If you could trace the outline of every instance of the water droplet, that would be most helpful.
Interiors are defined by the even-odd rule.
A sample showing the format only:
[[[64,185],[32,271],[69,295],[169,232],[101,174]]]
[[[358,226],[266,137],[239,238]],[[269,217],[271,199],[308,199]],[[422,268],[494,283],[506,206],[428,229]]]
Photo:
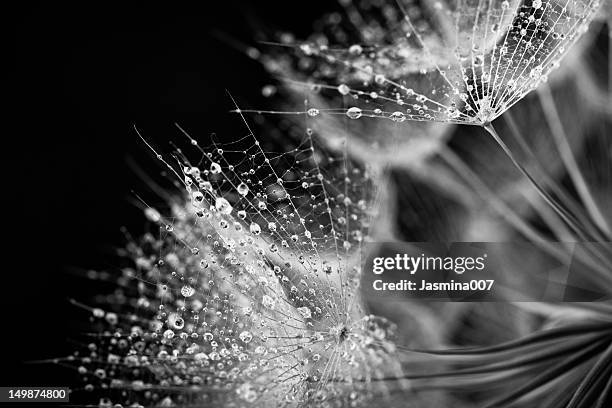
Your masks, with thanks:
[[[219,174],[221,171],[221,167],[218,163],[212,162],[210,168],[210,172],[213,174]]]
[[[238,193],[243,196],[245,196],[248,194],[249,190],[248,186],[244,183],[240,183],[237,188]]]
[[[259,235],[261,232],[261,227],[256,223],[252,223],[249,228],[250,232],[255,235]]]
[[[192,286],[186,285],[184,285],[181,289],[181,293],[184,297],[188,297],[192,296],[195,292],[195,290]]]
[[[406,120],[406,116],[402,112],[396,111],[391,114],[390,119],[396,122],[400,123],[405,121]]]
[[[252,340],[253,336],[249,331],[244,331],[240,333],[239,337],[244,343],[248,343]]]
[[[352,107],[347,110],[346,114],[349,118],[354,119],[359,119],[362,115],[362,111],[360,108],[356,107]]]
[[[146,218],[153,222],[159,222],[161,218],[161,216],[158,211],[152,208],[148,207],[144,211]]]
[[[360,55],[363,51],[363,49],[360,45],[356,44],[355,44],[350,47],[349,48],[349,53],[353,55]]]
[[[216,199],[215,207],[219,212],[223,214],[228,215],[232,212],[233,209],[231,205],[225,198],[220,197]]]
[[[175,313],[171,313],[168,318],[168,322],[169,326],[175,329],[179,329],[179,330],[183,328],[185,323],[183,318],[179,315]]]
[[[320,113],[319,109],[313,108],[311,108],[307,110],[307,114],[311,117],[315,117],[320,114]]]
[[[346,84],[342,84],[337,87],[338,92],[342,95],[346,95],[350,93],[350,89]]]
[[[456,118],[460,116],[460,111],[453,107],[452,107],[448,109],[447,112],[448,117],[452,119]]]

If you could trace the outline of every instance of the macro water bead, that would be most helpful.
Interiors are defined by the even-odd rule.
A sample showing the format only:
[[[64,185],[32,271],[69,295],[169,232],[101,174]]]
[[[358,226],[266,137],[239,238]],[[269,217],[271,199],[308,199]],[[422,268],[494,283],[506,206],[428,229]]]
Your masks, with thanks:
[[[215,206],[217,210],[218,211],[223,214],[227,215],[231,214],[231,213],[233,209],[232,205],[224,198],[223,197],[219,197],[216,201]]]
[[[184,285],[181,289],[181,294],[185,297],[190,297],[195,294],[195,289],[191,286],[187,285]]]
[[[342,84],[337,87],[338,92],[342,95],[347,95],[350,93],[350,89],[346,84]]]
[[[252,223],[249,228],[250,232],[255,235],[259,235],[261,232],[261,227],[256,223]]]
[[[220,165],[217,163],[212,162],[210,168],[210,172],[213,174],[217,174],[221,173],[222,170]]]
[[[318,116],[320,112],[319,109],[313,108],[311,108],[307,110],[307,112],[308,116],[313,117],[314,117]]]
[[[239,336],[240,340],[244,342],[244,343],[248,343],[253,339],[253,335],[248,331],[242,331]]]
[[[351,119],[358,119],[362,117],[362,113],[363,114],[361,109],[357,107],[352,107],[347,110],[346,115]]]
[[[240,183],[237,188],[238,193],[242,196],[246,196],[247,195],[249,191],[249,187],[244,183]]]
[[[184,319],[179,315],[175,313],[172,313],[168,318],[168,323],[172,328],[181,330],[184,327],[185,323]]]

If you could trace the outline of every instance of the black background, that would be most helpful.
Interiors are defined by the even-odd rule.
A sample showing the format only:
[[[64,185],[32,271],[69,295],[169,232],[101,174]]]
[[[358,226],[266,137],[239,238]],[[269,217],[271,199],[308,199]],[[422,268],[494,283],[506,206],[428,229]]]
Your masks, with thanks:
[[[238,118],[232,113],[226,88],[246,106],[262,106],[261,87],[270,82],[260,65],[218,38],[219,31],[247,44],[256,44],[254,33],[263,28],[289,30],[302,37],[309,32],[312,21],[334,2],[272,0],[250,1],[229,0],[219,1],[202,0],[191,4],[134,1],[113,5],[108,2],[23,2],[3,12],[9,30],[4,65],[9,67],[3,94],[11,107],[4,112],[2,142],[4,222],[4,262],[0,301],[3,313],[2,330],[1,385],[67,385],[72,373],[54,364],[23,364],[28,361],[69,355],[75,348],[73,335],[87,318],[84,312],[68,304],[69,297],[86,301],[97,289],[80,276],[88,269],[113,269],[113,249],[124,242],[119,227],[125,226],[137,235],[145,227],[142,213],[132,204],[132,190],[147,196],[148,187],[128,164],[131,159],[155,179],[156,164],[131,127],[136,123],[146,137],[161,147],[177,136],[172,123],[179,122],[200,138],[212,132],[233,138]]]

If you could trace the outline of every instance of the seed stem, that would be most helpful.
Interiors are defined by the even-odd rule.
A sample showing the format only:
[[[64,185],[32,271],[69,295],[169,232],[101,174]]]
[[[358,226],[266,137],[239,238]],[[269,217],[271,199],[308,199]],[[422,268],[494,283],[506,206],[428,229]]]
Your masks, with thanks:
[[[528,179],[540,195],[557,213],[581,238],[588,241],[588,240],[584,232],[575,221],[573,216],[570,214],[558,204],[554,200],[539,184],[529,173],[522,164],[520,164],[512,152],[499,135],[491,123],[487,123],[482,126],[493,138],[512,162],[517,169]]]
[[[562,125],[561,120],[550,90],[545,83],[539,90],[539,95],[541,99],[543,110],[559,152],[572,181],[576,187],[577,191],[593,221],[606,236],[610,239],[610,228],[595,201],[579,168],[569,143],[567,135]]]
[[[573,215],[569,213],[556,202],[554,198],[550,196],[518,161],[510,149],[503,141],[491,123],[485,123],[483,126],[487,132],[491,135],[515,166],[531,183],[539,194],[545,201],[577,235],[580,240],[584,242],[606,242],[605,238],[593,235],[580,226]],[[612,260],[606,254],[602,254],[597,248],[590,248],[587,245],[586,249],[601,262],[608,267],[612,267]]]

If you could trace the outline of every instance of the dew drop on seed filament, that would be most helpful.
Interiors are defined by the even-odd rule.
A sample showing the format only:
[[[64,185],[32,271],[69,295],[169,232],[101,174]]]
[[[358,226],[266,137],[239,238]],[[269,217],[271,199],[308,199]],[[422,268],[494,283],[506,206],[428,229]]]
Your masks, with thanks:
[[[313,108],[311,108],[307,110],[307,112],[308,116],[312,117],[316,117],[320,113],[319,109]]]
[[[397,112],[393,112],[390,117],[391,119],[392,120],[399,123],[404,122],[406,119],[406,117],[402,112],[396,111]]]
[[[181,289],[181,293],[184,297],[188,297],[192,296],[195,292],[195,290],[192,286],[186,285],[184,285]]]
[[[265,85],[262,89],[261,91],[263,96],[265,97],[269,97],[275,94],[277,90],[277,88],[273,85]]]
[[[217,163],[215,163],[213,162],[210,167],[210,172],[213,174],[219,174],[221,171],[221,166]]]
[[[231,214],[231,213],[233,209],[231,205],[225,198],[219,197],[216,201],[215,206],[217,210],[218,211],[223,214],[227,215]]]
[[[177,314],[176,313],[172,313],[168,318],[168,322],[169,326],[175,329],[179,329],[179,330],[183,328],[185,323],[183,318]]]
[[[161,217],[160,213],[156,210],[152,208],[148,207],[144,211],[146,218],[153,222],[159,222],[161,218]]]
[[[246,196],[248,194],[249,190],[248,186],[244,183],[240,183],[237,188],[238,193],[242,196]]]
[[[107,313],[105,317],[105,318],[108,323],[112,325],[116,325],[118,321],[118,317],[117,314],[113,313]]]
[[[363,52],[363,48],[358,44],[355,44],[350,47],[349,48],[349,53],[353,55],[359,55]]]
[[[248,343],[252,340],[253,336],[249,331],[242,331],[239,336],[240,340],[244,342],[244,343]]]
[[[204,197],[203,193],[202,193],[199,191],[194,191],[192,194],[192,200],[197,203],[199,203],[203,201]]]
[[[359,119],[362,115],[362,111],[360,108],[356,107],[352,107],[347,110],[346,115],[351,119]]]
[[[261,232],[261,227],[256,223],[252,223],[249,228],[250,232],[255,235],[259,235]]]
[[[337,87],[338,92],[342,95],[346,95],[350,93],[350,89],[346,84],[342,84]]]

